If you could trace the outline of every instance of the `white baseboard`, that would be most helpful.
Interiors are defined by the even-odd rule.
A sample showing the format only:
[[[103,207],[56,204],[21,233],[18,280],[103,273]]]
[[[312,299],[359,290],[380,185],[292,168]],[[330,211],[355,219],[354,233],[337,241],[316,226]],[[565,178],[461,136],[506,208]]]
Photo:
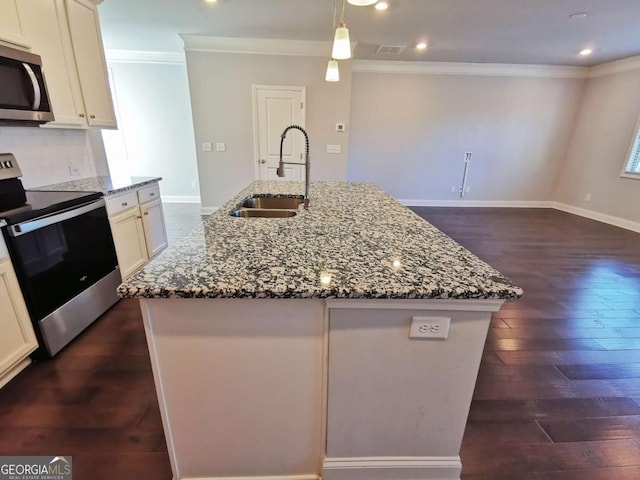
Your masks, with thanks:
[[[262,476],[240,477],[187,477],[183,480],[319,480],[322,478],[317,475],[296,475],[294,476]]]
[[[208,207],[202,206],[201,209],[201,215],[210,215],[217,211],[220,208],[218,207]]]
[[[445,457],[367,457],[345,458],[324,458],[322,480],[410,480],[418,478],[425,480],[459,480],[462,466],[459,456],[449,456]]]
[[[201,200],[199,196],[176,196],[162,195],[161,198],[164,203],[195,203],[199,204]]]
[[[640,222],[636,222],[594,211],[585,209],[562,203],[553,201],[508,201],[456,200],[430,200],[408,199],[398,199],[399,202],[406,206],[421,207],[475,207],[498,208],[552,208],[615,226],[635,232],[640,233]]]
[[[632,231],[640,233],[640,222],[636,222],[598,212],[577,207],[559,202],[552,202],[552,208],[587,218],[598,221]]]
[[[399,202],[406,206],[425,207],[478,207],[501,208],[550,208],[553,202],[547,201],[505,201],[483,200],[429,200],[407,199],[398,199]]]

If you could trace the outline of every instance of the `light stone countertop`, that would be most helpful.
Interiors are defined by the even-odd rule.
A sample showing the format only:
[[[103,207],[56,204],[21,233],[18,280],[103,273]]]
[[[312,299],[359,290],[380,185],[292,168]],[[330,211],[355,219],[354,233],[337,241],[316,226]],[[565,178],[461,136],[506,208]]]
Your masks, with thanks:
[[[117,181],[108,176],[91,177],[48,185],[33,188],[32,190],[59,191],[77,191],[100,192],[105,196],[118,194],[160,181],[162,177],[134,177],[127,181]]]
[[[4,227],[5,225],[6,227],[6,221],[1,219],[0,220],[0,228]]]
[[[167,249],[140,271],[125,280],[118,290],[120,297],[173,298],[328,298],[393,299],[512,299],[522,296],[522,290],[497,271],[374,185],[361,183],[331,182],[314,182],[311,186],[311,203],[308,210],[300,209],[297,216],[289,218],[236,218],[229,215],[244,198],[252,194],[294,195],[303,193],[304,185],[299,182],[254,182],[178,242]]]

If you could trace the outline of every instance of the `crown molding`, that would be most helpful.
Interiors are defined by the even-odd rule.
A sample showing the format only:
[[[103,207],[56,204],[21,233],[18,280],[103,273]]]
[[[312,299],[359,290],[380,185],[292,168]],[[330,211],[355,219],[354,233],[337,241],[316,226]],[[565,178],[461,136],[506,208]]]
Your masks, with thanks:
[[[274,55],[308,56],[329,57],[333,42],[325,41],[310,41],[230,37],[220,37],[180,34],[184,44],[185,51],[192,52],[205,52],[251,54]],[[358,43],[352,42],[352,51]]]
[[[365,73],[410,74],[433,75],[457,75],[480,76],[521,77],[562,78],[587,78],[589,71],[588,67],[520,64],[461,63],[457,62],[429,62],[395,61],[354,60],[352,72]]]
[[[186,63],[184,52],[172,52],[150,51],[122,50],[114,49],[105,49],[105,55],[107,62],[114,63],[134,63],[157,64],[185,65]]]
[[[640,70],[640,56],[631,57],[606,63],[591,67],[589,73],[589,78],[600,77],[620,73],[622,73],[636,70]]]

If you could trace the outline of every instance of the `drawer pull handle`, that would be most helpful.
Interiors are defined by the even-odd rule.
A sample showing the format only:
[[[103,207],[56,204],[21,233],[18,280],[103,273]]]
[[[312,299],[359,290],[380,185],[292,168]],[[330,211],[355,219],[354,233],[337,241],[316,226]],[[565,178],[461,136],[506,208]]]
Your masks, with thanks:
[[[79,115],[81,118],[85,118],[85,114],[84,113],[80,113]]]
[[[96,118],[95,115],[90,115],[91,120],[92,119],[95,119]]]
[[[124,207],[128,206],[128,203],[126,202],[122,202],[122,206]]]
[[[147,216],[149,215],[149,212],[145,212],[144,215]]]
[[[151,198],[152,197],[155,196],[155,193],[150,193]]]

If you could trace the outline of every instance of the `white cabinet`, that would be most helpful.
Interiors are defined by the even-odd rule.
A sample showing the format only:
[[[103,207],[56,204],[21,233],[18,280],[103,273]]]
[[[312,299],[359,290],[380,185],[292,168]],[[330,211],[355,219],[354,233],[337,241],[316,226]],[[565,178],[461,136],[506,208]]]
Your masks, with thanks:
[[[144,229],[139,208],[136,204],[136,206],[109,218],[119,265],[122,277],[126,277],[140,268],[147,262],[148,258],[145,240]]]
[[[108,77],[96,4],[88,0],[66,0],[66,4],[72,43],[88,125],[98,127],[116,127],[116,122],[113,105],[109,88]]]
[[[0,41],[17,45],[23,47],[29,47],[23,34],[21,19],[18,8],[17,0],[2,0],[0,3]]]
[[[32,45],[34,53],[41,56],[50,99],[56,120],[45,125],[49,127],[116,127],[116,122],[108,84],[107,73],[96,8],[94,2],[75,0],[19,0],[18,6],[25,36]]]
[[[142,218],[146,243],[146,247],[149,258],[153,257],[166,248],[168,244],[167,241],[166,230],[161,200],[158,199],[153,202],[141,205],[140,210],[142,214]]]
[[[106,203],[120,269],[123,278],[138,270],[151,259],[168,246],[164,217],[158,184],[154,185],[111,198],[107,198]]]
[[[37,348],[38,344],[11,262],[6,258],[0,258],[0,388],[30,364],[29,354]]]

